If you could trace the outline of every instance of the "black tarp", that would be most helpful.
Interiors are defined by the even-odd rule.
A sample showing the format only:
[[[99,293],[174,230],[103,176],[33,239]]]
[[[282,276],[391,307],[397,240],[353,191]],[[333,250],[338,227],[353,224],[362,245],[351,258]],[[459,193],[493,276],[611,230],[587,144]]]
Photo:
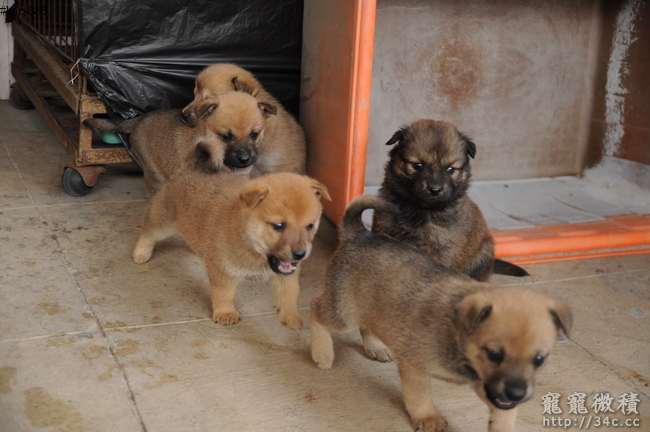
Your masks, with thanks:
[[[299,99],[303,1],[299,0],[200,0],[196,1],[152,0],[139,1],[127,0],[79,0],[76,11],[78,24],[79,64],[86,78],[111,111],[128,118],[156,109],[169,108],[181,108],[193,99],[194,77],[207,65],[222,62],[234,63],[252,72],[267,90],[282,102],[288,111],[297,114]]]

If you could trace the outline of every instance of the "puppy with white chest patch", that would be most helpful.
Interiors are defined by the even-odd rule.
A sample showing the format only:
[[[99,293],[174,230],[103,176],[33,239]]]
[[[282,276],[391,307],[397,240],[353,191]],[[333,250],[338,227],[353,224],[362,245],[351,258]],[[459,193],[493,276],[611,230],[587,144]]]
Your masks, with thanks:
[[[309,311],[312,358],[321,369],[331,369],[334,359],[333,341],[329,331],[348,332],[356,328],[360,329],[365,351],[371,357],[386,360],[392,354],[400,374],[405,405],[414,427],[426,432],[440,432],[445,430],[448,421],[432,404],[431,377],[461,384],[470,384],[480,399],[487,404],[490,415],[488,430],[492,432],[514,432],[517,406],[532,397],[536,374],[550,354],[559,336],[569,332],[572,322],[572,312],[565,306],[543,295],[530,290],[500,287],[475,280],[442,265],[425,254],[398,241],[366,231],[360,219],[362,211],[369,208],[392,214],[400,211],[396,206],[378,197],[366,196],[352,202],[345,213],[339,232],[340,245],[334,254],[327,269],[324,294],[310,301]]]
[[[205,263],[209,279],[214,321],[226,325],[236,324],[241,316],[235,307],[235,292],[239,280],[249,278],[269,280],[274,290],[278,317],[283,324],[292,329],[301,329],[302,321],[298,311],[299,281],[299,263],[310,255],[313,239],[317,230],[322,212],[321,197],[330,199],[327,188],[310,177],[289,173],[278,173],[253,179],[227,171],[214,175],[189,169],[170,180],[151,200],[145,216],[141,234],[132,253],[134,262],[141,264],[150,260],[156,243],[179,232],[191,248]]]

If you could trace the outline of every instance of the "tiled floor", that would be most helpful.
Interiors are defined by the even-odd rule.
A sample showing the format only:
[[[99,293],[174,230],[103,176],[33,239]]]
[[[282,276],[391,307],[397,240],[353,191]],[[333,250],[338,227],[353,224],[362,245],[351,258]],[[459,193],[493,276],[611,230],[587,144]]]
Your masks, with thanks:
[[[181,241],[169,241],[157,249],[151,262],[139,267],[129,259],[146,203],[143,180],[131,166],[110,167],[89,196],[72,199],[60,189],[60,175],[68,157],[36,111],[16,111],[4,100],[0,106],[0,431],[92,432],[261,431],[412,431],[402,403],[395,366],[365,359],[358,334],[335,337],[337,357],[332,371],[320,371],[309,359],[309,330],[291,331],[281,326],[275,315],[270,287],[262,283],[244,283],[239,287],[237,303],[244,320],[228,328],[211,323],[206,274],[201,263]],[[587,394],[587,419],[595,430],[650,430],[650,255],[631,256],[525,266],[533,276],[520,280],[507,277],[493,277],[495,284],[524,286],[550,295],[573,307],[576,322],[570,340],[559,344],[540,377],[534,398],[519,409],[518,431],[560,430],[544,412],[542,397],[550,392],[561,394],[558,418],[576,420],[567,430],[577,430],[582,417],[570,413],[566,398],[575,392]],[[435,402],[449,420],[449,431],[486,431],[487,410],[468,388],[435,381]],[[333,226],[322,224],[314,254],[306,262],[302,277],[301,307],[321,291],[324,268],[335,243]],[[638,398],[637,413],[594,413],[592,398],[602,392],[616,398],[611,409],[617,410],[619,396],[634,394]],[[595,426],[597,416],[630,420],[630,427]]]

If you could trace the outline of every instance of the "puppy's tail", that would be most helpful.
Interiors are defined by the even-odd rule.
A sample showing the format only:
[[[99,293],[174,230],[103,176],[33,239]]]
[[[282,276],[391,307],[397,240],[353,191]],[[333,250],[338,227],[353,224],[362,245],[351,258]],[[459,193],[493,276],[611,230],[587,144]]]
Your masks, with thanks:
[[[360,234],[367,231],[361,219],[362,212],[368,209],[372,209],[383,212],[395,214],[399,212],[396,205],[380,197],[372,195],[365,195],[355,199],[350,203],[345,212],[339,232],[340,241],[348,241]]]
[[[141,117],[137,117],[132,119],[112,119],[90,118],[83,121],[83,125],[105,131],[131,134],[140,121]]]
[[[528,272],[522,268],[516,265],[500,259],[495,259],[494,261],[493,272],[497,274],[509,275],[519,277],[529,276]]]

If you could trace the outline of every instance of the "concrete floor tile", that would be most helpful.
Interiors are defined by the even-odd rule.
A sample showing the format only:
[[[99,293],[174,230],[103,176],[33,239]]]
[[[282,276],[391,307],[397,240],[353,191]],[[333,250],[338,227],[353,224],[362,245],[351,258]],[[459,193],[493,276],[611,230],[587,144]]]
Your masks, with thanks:
[[[50,337],[42,339],[11,342],[0,342],[0,420],[0,430],[4,432],[34,432],[38,431],[59,432],[143,432],[143,428],[120,367],[109,350],[107,341],[99,332]]]
[[[356,340],[358,335],[338,337],[337,350],[338,358],[332,371],[321,371],[310,361],[308,331],[291,331],[279,325],[273,316],[257,316],[230,327],[216,326],[208,322],[191,323],[178,326],[161,326],[130,330],[110,331],[109,336],[117,347],[116,353],[124,367],[137,404],[148,431],[354,431],[362,430],[387,431],[411,430],[410,423],[402,407],[398,380],[394,365],[374,362],[364,357]]]
[[[23,183],[15,169],[5,149],[3,138],[0,138],[0,209],[7,208],[15,208],[28,206],[32,205]]]
[[[5,133],[3,139],[8,155],[16,166],[27,190],[37,205],[70,204],[123,200],[131,200],[146,199],[146,190],[141,172],[133,163],[125,164],[111,164],[106,166],[107,172],[99,176],[99,180],[90,193],[82,198],[69,196],[62,190],[61,179],[65,165],[71,160],[56,137],[50,133]]]
[[[72,275],[66,267],[62,253],[34,207],[19,209],[8,209],[0,212],[0,253],[3,271],[0,275],[0,336],[1,340],[32,337],[67,332],[91,331],[96,325]]]
[[[612,274],[600,274],[601,281],[606,284],[609,288],[618,293],[624,294],[645,302],[650,302],[650,267],[650,256],[646,255],[648,258],[648,268],[637,271],[633,270]],[[643,313],[639,311],[635,314],[640,315]]]
[[[650,254],[643,254],[572,260],[543,263],[523,264],[520,266],[528,271],[531,276],[522,278],[500,275],[492,275],[490,281],[499,285],[533,284],[543,282],[557,280],[564,280],[603,275],[623,273],[625,272],[650,268]]]
[[[43,132],[52,134],[51,130],[48,125],[36,109],[26,110],[19,110],[13,107],[9,101],[5,100],[0,100],[0,118],[3,119],[0,123],[0,132],[3,136],[6,133]]]
[[[526,180],[514,181],[476,183],[472,185],[473,194],[479,195],[501,214],[505,215],[512,219],[532,224],[541,224],[567,222],[581,222],[603,219],[598,216],[571,206],[559,201],[547,192],[553,190],[561,188],[561,184],[553,179],[536,179],[531,181]],[[517,228],[517,225],[507,226],[496,225],[499,221],[492,222],[488,220],[489,226],[495,228]],[[502,183],[501,188],[498,183]]]

